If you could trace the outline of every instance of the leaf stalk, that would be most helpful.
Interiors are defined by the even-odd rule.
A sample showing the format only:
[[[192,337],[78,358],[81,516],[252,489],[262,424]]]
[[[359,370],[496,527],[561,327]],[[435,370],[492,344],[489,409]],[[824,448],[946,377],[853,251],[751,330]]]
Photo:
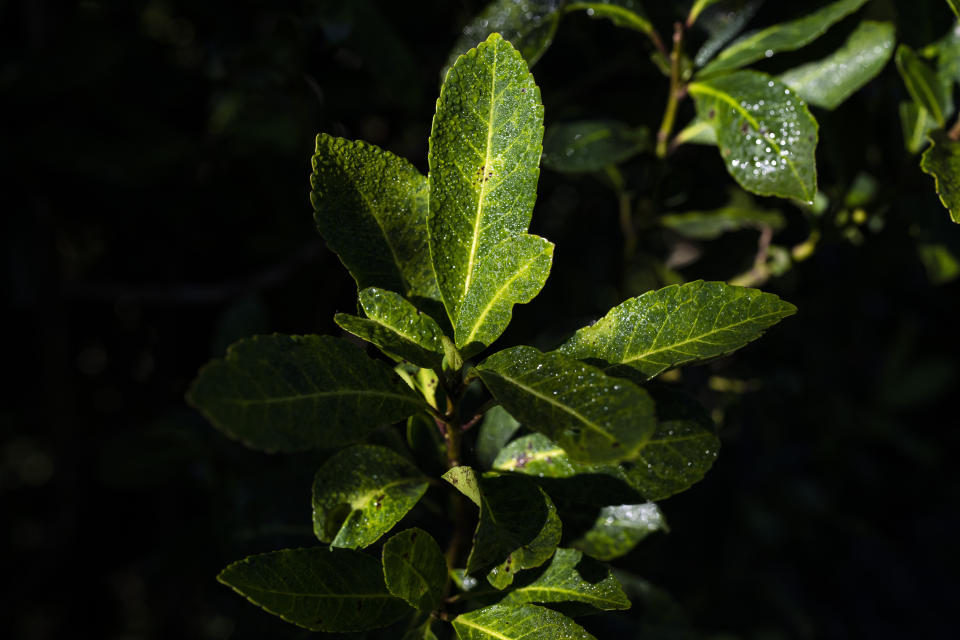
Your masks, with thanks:
[[[671,67],[670,84],[667,102],[663,118],[657,137],[656,154],[658,158],[665,158],[668,152],[668,141],[672,132],[675,120],[678,103],[685,93],[681,80],[681,52],[683,36],[683,26],[679,21],[674,24],[673,48],[670,54]]]

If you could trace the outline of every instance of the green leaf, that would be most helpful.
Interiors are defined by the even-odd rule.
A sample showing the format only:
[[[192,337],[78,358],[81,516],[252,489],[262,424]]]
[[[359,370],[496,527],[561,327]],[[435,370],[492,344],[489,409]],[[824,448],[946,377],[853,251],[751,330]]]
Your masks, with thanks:
[[[493,0],[483,11],[464,27],[449,57],[446,68],[452,67],[459,56],[486,39],[493,33],[498,33],[518,50],[529,65],[533,66],[546,51],[552,42],[561,18],[562,0]]]
[[[891,57],[895,42],[895,29],[893,23],[863,21],[851,34],[841,48],[826,58],[797,67],[780,76],[779,80],[800,95],[807,103],[833,110],[879,73]]]
[[[654,28],[646,13],[638,0],[573,0],[566,5],[566,12],[579,11],[585,11],[590,16],[597,19],[603,18],[610,20],[615,26],[636,30],[648,34],[654,34]]]
[[[658,507],[653,503],[606,506],[601,509],[592,527],[584,533],[582,537],[573,542],[572,546],[597,559],[609,561],[627,554],[641,541],[653,532],[667,529],[666,523]]]
[[[400,292],[408,297],[439,299],[439,291],[429,258],[426,229],[428,210],[428,181],[407,161],[362,141],[351,141],[321,133],[316,139],[316,152],[312,160],[311,195],[317,227],[331,249],[336,252],[357,283],[358,288],[379,287]]]
[[[428,618],[423,623],[404,634],[402,640],[437,640],[437,637],[432,628],[434,622],[434,618]]]
[[[520,423],[501,406],[497,405],[486,412],[480,425],[475,446],[475,453],[478,460],[487,468],[491,467],[499,452],[513,436],[520,427]]]
[[[582,462],[609,462],[632,457],[651,435],[654,427],[654,406],[647,392],[627,381],[609,377],[602,370],[559,353],[542,353],[532,347],[518,346],[492,355],[476,368],[480,377],[499,402],[528,428],[540,432],[557,441],[572,459]]]
[[[502,589],[511,583],[516,572],[539,566],[551,557],[559,542],[561,533],[561,523],[553,503],[547,494],[530,479],[514,476],[480,478],[481,501],[480,516],[466,568],[468,574],[476,574],[494,565],[487,578],[494,587]]]
[[[924,172],[933,176],[936,190],[944,206],[948,209],[952,221],[960,224],[960,143],[941,130],[930,133],[931,146],[921,156],[921,167]]]
[[[712,124],[701,120],[695,117],[687,126],[676,135],[672,143],[677,145],[690,143],[711,146],[717,146],[717,136]]]
[[[328,460],[316,473],[313,486],[313,519],[315,535],[322,541],[330,543],[333,547],[355,548],[369,546],[397,524],[420,499],[428,487],[427,480],[414,465],[398,454],[384,447],[367,445],[358,445],[339,452]]]
[[[926,110],[938,125],[943,126],[945,122],[949,106],[947,93],[943,84],[932,69],[916,55],[914,51],[904,44],[900,44],[897,49],[895,59],[898,70],[910,95],[919,106]]]
[[[361,290],[358,299],[368,319],[346,314],[336,314],[335,321],[343,329],[375,345],[385,352],[423,367],[432,369],[440,367],[443,353],[442,331],[435,321],[397,293],[372,287]]]
[[[453,325],[456,345],[468,357],[496,339],[508,325],[513,304],[529,302],[543,287],[552,259],[553,245],[542,238],[526,234],[535,200],[543,131],[543,112],[539,92],[520,54],[496,33],[458,59],[447,75],[438,101],[430,140],[429,161],[430,206],[429,231],[430,250],[445,307]]]
[[[441,477],[449,483],[478,506],[481,506],[481,498],[478,479],[475,471],[469,466],[460,465],[447,470]]]
[[[543,572],[535,576],[519,576],[517,580],[518,584],[501,600],[500,604],[575,602],[583,603],[602,610],[628,609],[631,604],[608,567],[589,558],[585,558],[581,552],[573,549],[558,548],[549,564]]]
[[[429,612],[437,608],[442,602],[447,576],[447,564],[439,545],[427,532],[417,528],[411,528],[394,535],[385,543],[382,553],[385,582],[390,593],[401,598],[420,611]]]
[[[928,133],[937,128],[937,124],[926,110],[913,101],[902,101],[899,106],[899,111],[905,148],[911,153],[917,153],[928,143]]]
[[[353,345],[328,336],[290,336],[275,334],[241,340],[230,347],[224,359],[214,360],[202,368],[187,394],[187,400],[219,429],[250,447],[262,450],[292,452],[314,447],[330,449],[360,441],[380,425],[401,420],[425,407],[424,401],[382,363],[371,359]]]
[[[759,60],[770,57],[779,52],[796,50],[808,44],[823,34],[835,23],[861,7],[868,0],[840,0],[795,20],[771,26],[759,31],[747,34],[734,41],[699,72],[698,77],[704,77],[724,71],[735,70]]]
[[[695,1],[688,14],[686,25],[688,27],[692,26],[696,21],[703,10],[720,1],[721,0],[695,0]]]
[[[960,2],[957,0],[946,0],[947,3],[953,11],[956,16],[960,19]]]
[[[803,100],[783,84],[767,75],[752,71],[741,71],[726,76],[690,84],[688,88],[695,101],[698,118],[713,125],[724,162],[729,172],[742,187],[756,194],[795,198],[807,203],[812,201],[816,192],[817,182],[814,153],[818,135],[818,126]]]
[[[605,167],[623,162],[649,147],[649,131],[645,128],[632,128],[621,122],[606,120],[588,120],[560,124],[547,128],[544,141],[543,164],[556,171],[569,173],[602,171]]]
[[[560,351],[575,358],[601,362],[618,373],[629,375],[634,372],[647,381],[672,367],[713,358],[729,353],[760,337],[765,330],[796,311],[795,307],[774,295],[754,289],[733,286],[718,282],[695,281],[691,283],[669,286],[623,302],[594,324],[581,329],[560,347]]]
[[[502,605],[498,604],[460,615],[451,622],[459,640],[597,640],[588,633],[571,619],[556,611],[535,605]]]
[[[748,228],[759,228],[768,227],[776,231],[784,228],[785,220],[780,210],[766,210],[747,205],[730,205],[711,211],[693,211],[663,215],[657,220],[661,225],[689,238],[704,240],[714,239],[727,232]]]
[[[715,10],[708,12],[700,18],[698,25],[709,35],[694,57],[694,63],[696,67],[703,67],[714,55],[743,30],[762,5],[765,0],[721,0],[722,4]]]
[[[931,282],[937,285],[946,283],[960,277],[960,261],[946,245],[937,243],[922,243],[917,245],[918,254]]]
[[[337,632],[351,632],[383,627],[397,620],[411,610],[404,601],[391,595],[385,588],[381,564],[375,559],[356,550],[313,548],[283,550],[252,556],[228,566],[218,575],[218,580],[236,591],[261,608],[290,622],[314,631]]]

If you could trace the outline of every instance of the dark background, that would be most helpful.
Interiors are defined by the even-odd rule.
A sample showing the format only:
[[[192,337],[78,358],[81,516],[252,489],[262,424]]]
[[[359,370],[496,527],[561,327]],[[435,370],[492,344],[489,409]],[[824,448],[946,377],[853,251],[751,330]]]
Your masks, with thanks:
[[[483,1],[353,2],[104,2],[0,1],[0,134],[4,190],[2,225],[6,383],[0,413],[1,637],[24,639],[82,637],[119,639],[300,637],[308,635],[249,605],[213,579],[224,565],[247,554],[312,543],[309,492],[317,455],[271,456],[249,451],[219,435],[182,401],[195,370],[233,340],[257,332],[338,333],[332,313],[354,309],[354,284],[314,231],[306,187],[313,137],[318,131],[367,140],[412,160],[423,171],[440,70],[462,26],[485,5]],[[629,625],[646,623],[649,637],[688,637],[685,628],[740,638],[954,637],[956,623],[958,502],[957,340],[958,282],[934,285],[917,256],[917,241],[935,239],[957,248],[960,228],[950,223],[916,157],[904,153],[896,105],[907,96],[892,65],[836,112],[814,111],[821,125],[818,164],[821,189],[836,203],[860,171],[876,177],[881,189],[867,211],[884,222],[857,244],[831,222],[813,258],[763,285],[799,306],[800,312],[734,357],[686,371],[684,380],[720,417],[723,451],[703,483],[661,504],[673,532],[652,537],[620,563],[670,593],[687,620],[669,632],[673,608],[637,607],[612,637],[641,637]],[[615,199],[600,180],[543,171],[532,230],[557,243],[553,275],[538,300],[515,311],[516,322],[498,346],[527,342],[546,347],[637,290],[637,265],[623,262]],[[535,68],[548,122],[602,116],[657,127],[667,87],[648,59],[650,47],[642,36],[578,14],[565,19],[553,47]],[[638,200],[662,211],[720,206],[731,181],[711,147],[684,147],[662,167],[648,154],[623,167]],[[900,38],[919,48],[944,34],[953,20],[942,1],[878,2],[869,11],[896,12]],[[750,266],[757,234],[742,231],[701,246],[703,258],[683,271],[684,278],[727,279]],[[839,45],[856,21],[848,19],[806,51],[778,56],[760,67],[773,72],[822,55]],[[805,214],[784,201],[768,200],[786,213],[789,225],[774,241],[789,246],[806,238]],[[677,239],[653,230],[640,238],[643,259],[663,260]],[[759,25],[798,15],[793,3],[768,3],[754,21]],[[669,33],[675,3],[647,3],[662,34]],[[747,380],[748,394],[711,391],[711,376]]]

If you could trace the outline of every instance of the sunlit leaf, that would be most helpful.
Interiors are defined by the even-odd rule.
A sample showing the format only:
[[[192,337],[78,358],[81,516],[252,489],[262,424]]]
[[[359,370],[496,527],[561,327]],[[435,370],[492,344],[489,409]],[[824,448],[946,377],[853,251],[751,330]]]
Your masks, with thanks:
[[[519,576],[513,589],[499,603],[501,604],[576,602],[583,603],[602,610],[626,609],[630,607],[630,603],[610,569],[573,549],[558,548],[552,559],[543,572],[531,576],[523,575]]]
[[[547,128],[544,140],[543,165],[557,171],[571,173],[601,171],[606,167],[624,162],[649,146],[649,131],[645,128],[632,128],[620,122],[605,120],[591,120],[565,123]]]
[[[496,605],[476,610],[459,616],[451,622],[459,640],[597,640],[569,618],[559,612],[535,605],[525,604],[523,605]]]
[[[394,535],[384,545],[382,554],[385,582],[390,593],[401,598],[417,609],[428,612],[439,606],[442,600],[447,577],[447,564],[440,547],[430,534],[418,528],[411,528]]]
[[[933,176],[935,181],[935,187],[942,203],[948,209],[952,221],[960,224],[960,143],[942,130],[937,130],[930,134],[931,145],[924,153],[921,158],[921,167],[923,171]]]
[[[601,509],[592,527],[585,532],[583,536],[571,543],[572,546],[595,558],[606,561],[612,560],[628,553],[641,541],[654,532],[667,529],[666,523],[661,512],[654,503],[605,506]]]
[[[460,465],[451,468],[442,475],[442,478],[452,485],[465,496],[478,506],[481,506],[481,497],[478,478],[476,472],[469,466]]]

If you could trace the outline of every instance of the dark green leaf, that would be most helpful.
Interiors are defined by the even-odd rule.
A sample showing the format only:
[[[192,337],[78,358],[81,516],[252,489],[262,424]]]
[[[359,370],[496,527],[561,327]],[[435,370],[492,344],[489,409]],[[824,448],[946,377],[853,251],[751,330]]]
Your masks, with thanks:
[[[478,506],[481,506],[481,498],[478,479],[476,473],[471,467],[460,465],[451,468],[442,475],[442,478],[452,485],[459,491]]]
[[[799,49],[825,33],[830,26],[860,8],[868,0],[839,0],[818,10],[792,21],[768,27],[762,30],[742,36],[725,49],[711,62],[704,67],[698,75],[702,77],[740,68],[761,59],[772,57],[775,53]]]
[[[717,78],[690,84],[688,88],[696,104],[698,118],[713,125],[724,162],[729,172],[740,185],[754,194],[796,198],[807,204],[813,200],[817,187],[814,153],[818,135],[818,126],[803,100],[784,85],[767,75],[752,71],[741,71]]]
[[[649,131],[645,128],[632,128],[620,122],[605,120],[580,121],[551,126],[546,131],[544,141],[543,164],[556,171],[568,173],[602,171],[605,167],[623,162],[649,147]]]
[[[334,448],[360,441],[380,425],[403,419],[424,407],[423,401],[386,366],[369,358],[352,344],[327,336],[288,336],[276,334],[255,337],[237,342],[228,349],[225,359],[213,360],[200,371],[187,394],[188,402],[199,409],[216,427],[256,449],[289,452],[313,448]]]
[[[921,160],[921,167],[923,171],[933,176],[935,181],[935,187],[942,203],[948,209],[952,221],[960,224],[960,143],[941,130],[931,132],[930,139],[932,144],[923,154]]]
[[[899,109],[905,148],[911,153],[917,153],[928,143],[928,133],[937,128],[937,124],[926,110],[913,101],[900,102]]]
[[[427,532],[417,528],[411,528],[394,535],[385,543],[382,553],[385,582],[390,593],[401,598],[417,609],[426,612],[432,611],[439,606],[442,600],[447,576],[447,564],[439,545]]]
[[[566,5],[566,12],[579,11],[586,11],[588,15],[598,19],[602,18],[610,20],[616,26],[632,29],[648,34],[654,34],[654,29],[641,4],[638,0],[573,0]]]
[[[349,550],[318,548],[284,550],[252,556],[230,565],[219,574],[218,580],[269,612],[297,625],[316,631],[337,632],[350,632],[383,627],[397,620],[411,610],[404,601],[391,595],[386,589],[380,562],[364,553]]]
[[[931,68],[917,56],[915,52],[904,44],[900,44],[897,49],[895,59],[898,70],[910,95],[919,106],[926,110],[938,125],[943,126],[946,120],[946,115],[949,109],[947,92],[944,85]]]
[[[631,458],[650,436],[654,427],[654,406],[647,392],[627,381],[610,377],[599,369],[556,352],[544,354],[532,347],[518,346],[492,355],[476,368],[480,377],[499,402],[528,428],[545,434],[559,443],[572,459],[584,462],[608,462]]]
[[[630,601],[623,592],[618,581],[612,575],[609,568],[589,558],[585,558],[579,550],[558,548],[549,564],[543,572],[535,576],[519,576],[515,587],[499,602],[502,604],[577,602],[584,603],[601,610],[626,609],[630,607]]]
[[[437,636],[433,631],[434,618],[430,617],[420,625],[404,634],[402,640],[437,640]]]
[[[795,91],[809,104],[833,110],[880,72],[891,57],[895,42],[895,29],[892,23],[864,21],[853,32],[842,47],[826,58],[797,67],[780,76],[779,80]]]
[[[414,465],[398,454],[381,446],[358,445],[340,452],[328,460],[316,473],[313,488],[313,513],[314,531],[318,538],[334,547],[356,548],[370,545],[397,524],[425,493],[428,485],[427,480]]]
[[[479,427],[475,448],[476,458],[487,468],[491,467],[499,452],[519,429],[520,423],[501,406],[498,405],[487,411]]]
[[[336,314],[335,320],[343,329],[375,345],[384,351],[425,368],[440,368],[443,352],[442,331],[435,321],[401,296],[393,292],[371,287],[362,290],[359,294],[359,301],[368,319],[345,314]]]
[[[407,419],[406,442],[419,468],[432,475],[446,468],[446,448],[434,419],[427,413],[419,413]]]
[[[721,49],[733,38],[741,32],[763,4],[764,0],[722,0],[722,4],[705,13],[699,20],[697,24],[707,32],[708,36],[706,40],[694,57],[695,66],[702,67]]]
[[[429,258],[426,229],[428,210],[428,181],[408,162],[365,142],[347,140],[321,134],[317,138],[311,178],[311,198],[319,231],[353,276],[359,288],[378,287],[400,292],[409,297],[439,299],[439,291]]]
[[[429,161],[430,207],[430,249],[443,300],[454,329],[456,346],[468,357],[496,339],[508,325],[513,304],[529,302],[541,290],[549,271],[554,245],[540,238],[526,234],[535,200],[543,131],[543,111],[538,90],[521,55],[495,32],[482,44],[461,56],[447,74],[437,105],[430,141]]]
[[[654,503],[607,506],[602,508],[593,526],[580,538],[572,543],[572,546],[597,559],[609,561],[627,554],[641,541],[655,531],[667,529],[666,523],[661,512]]]
[[[556,611],[535,605],[495,605],[460,615],[451,622],[459,640],[597,640],[588,633],[571,619]]]
[[[759,228],[768,227],[776,231],[782,229],[785,224],[783,214],[778,210],[760,209],[747,203],[743,205],[730,205],[711,211],[693,211],[663,215],[658,220],[660,224],[690,238],[701,240],[713,240],[726,232],[749,228]]]

